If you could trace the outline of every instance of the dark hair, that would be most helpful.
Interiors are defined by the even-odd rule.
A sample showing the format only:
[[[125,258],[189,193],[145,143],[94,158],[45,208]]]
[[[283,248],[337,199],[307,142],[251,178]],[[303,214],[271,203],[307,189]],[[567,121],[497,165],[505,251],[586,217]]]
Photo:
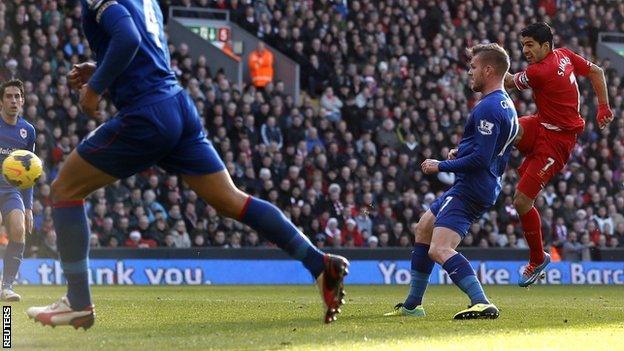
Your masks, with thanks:
[[[13,86],[18,88],[22,97],[24,97],[24,86],[22,81],[18,79],[12,79],[2,83],[0,86],[0,98],[3,98],[4,96],[5,91],[7,87]]]
[[[480,56],[480,60],[486,64],[490,65],[495,68],[497,73],[502,76],[509,70],[510,66],[510,60],[509,56],[503,47],[498,44],[494,43],[490,43],[486,44],[479,44],[472,47],[468,49],[468,53],[471,57]]]
[[[547,23],[543,22],[537,22],[531,24],[520,31],[520,36],[533,38],[535,41],[541,45],[546,42],[550,43],[550,48],[553,49],[553,35],[551,27]]]

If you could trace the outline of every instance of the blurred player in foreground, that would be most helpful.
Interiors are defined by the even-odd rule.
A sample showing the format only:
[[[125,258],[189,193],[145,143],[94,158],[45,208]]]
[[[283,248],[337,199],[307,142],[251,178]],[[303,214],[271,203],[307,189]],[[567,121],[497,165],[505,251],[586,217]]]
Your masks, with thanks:
[[[25,244],[25,234],[32,232],[33,220],[32,206],[33,202],[33,192],[32,188],[20,190],[9,184],[4,178],[0,176],[0,211],[8,234],[9,242],[4,253],[3,265],[2,288],[0,294],[0,301],[21,301],[21,296],[13,291],[13,284],[22,261]],[[23,83],[18,80],[10,80],[0,84],[0,95],[1,99],[0,112],[0,165],[11,152],[19,149],[34,151],[35,135],[35,128],[21,116],[24,100],[24,92]]]
[[[550,261],[550,257],[543,249],[540,214],[534,206],[535,198],[548,182],[565,166],[576,143],[577,136],[584,128],[585,122],[579,113],[580,105],[580,97],[576,76],[587,76],[590,80],[598,100],[598,107],[596,119],[599,128],[603,129],[612,121],[614,116],[609,106],[605,77],[602,69],[566,48],[553,49],[553,35],[550,27],[546,23],[541,22],[530,25],[521,31],[521,41],[524,54],[529,64],[525,71],[514,74],[507,73],[505,79],[505,88],[524,90],[531,87],[537,108],[537,114],[519,118],[521,128],[516,142],[517,149],[526,157],[518,171],[521,177],[514,196],[514,205],[519,214],[526,240],[530,249],[530,260],[519,280],[518,285],[525,287],[535,282]]]
[[[510,64],[509,57],[503,48],[496,44],[481,44],[470,49],[472,58],[470,64],[471,87],[473,91],[482,93],[482,98],[473,109],[465,127],[464,135],[457,149],[451,150],[447,161],[427,159],[421,165],[424,174],[434,174],[438,172],[454,172],[458,176],[453,186],[434,202],[418,223],[411,260],[411,279],[410,290],[405,302],[396,305],[394,311],[384,314],[388,316],[425,316],[422,300],[435,262],[441,265],[448,273],[453,282],[471,299],[470,307],[455,314],[454,319],[498,318],[500,312],[487,298],[468,260],[455,249],[467,233],[472,223],[480,218],[495,202],[501,190],[501,179],[509,159],[514,140],[518,132],[518,118],[513,103],[503,88],[503,81]]]
[[[68,285],[67,295],[49,306],[32,307],[27,310],[28,316],[45,325],[70,325],[87,329],[93,325],[95,317],[88,282],[88,263],[89,229],[84,208],[84,198],[97,189],[155,165],[178,175],[205,201],[223,215],[234,218],[248,225],[296,259],[301,261],[317,281],[326,310],[325,322],[332,323],[344,302],[343,280],[348,271],[348,262],[343,257],[321,253],[273,204],[248,195],[236,188],[212,144],[207,139],[202,129],[199,116],[193,101],[177,82],[170,65],[170,57],[163,27],[163,16],[156,0],[82,0],[82,26],[91,48],[96,53],[97,63],[83,63],[75,66],[68,76],[72,87],[80,90],[80,106],[89,116],[95,116],[101,96],[106,90],[120,113],[94,131],[69,155],[52,186],[54,205],[53,216],[62,266]]]

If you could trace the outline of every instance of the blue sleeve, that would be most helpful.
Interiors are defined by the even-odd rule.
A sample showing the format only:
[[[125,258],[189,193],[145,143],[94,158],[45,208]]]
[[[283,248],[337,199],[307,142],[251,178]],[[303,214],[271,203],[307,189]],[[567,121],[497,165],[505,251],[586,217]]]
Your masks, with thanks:
[[[89,82],[89,86],[98,94],[102,94],[113,82],[128,66],[136,54],[141,43],[141,37],[130,14],[126,8],[114,2],[112,5],[103,7],[98,11],[99,24],[99,28],[103,29],[110,37],[110,43],[102,60],[98,63],[98,67]]]
[[[475,126],[475,131],[473,141],[473,151],[469,154],[457,159],[442,161],[439,165],[440,172],[447,172],[464,173],[479,169],[484,169],[488,167],[494,153],[500,131],[500,126],[498,120],[491,114],[482,114],[473,115]]]

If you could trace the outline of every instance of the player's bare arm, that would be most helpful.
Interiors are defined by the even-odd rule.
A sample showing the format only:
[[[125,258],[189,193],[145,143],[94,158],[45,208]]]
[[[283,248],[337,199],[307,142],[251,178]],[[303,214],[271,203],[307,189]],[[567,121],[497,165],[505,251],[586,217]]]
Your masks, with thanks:
[[[587,76],[590,80],[598,100],[598,108],[596,117],[596,121],[600,129],[604,128],[614,119],[614,115],[609,106],[608,95],[605,76],[602,68],[596,65],[592,64],[588,75]]]
[[[504,82],[504,86],[506,90],[510,92],[514,90],[517,90],[517,88],[514,81],[514,75],[508,72],[505,75]]]

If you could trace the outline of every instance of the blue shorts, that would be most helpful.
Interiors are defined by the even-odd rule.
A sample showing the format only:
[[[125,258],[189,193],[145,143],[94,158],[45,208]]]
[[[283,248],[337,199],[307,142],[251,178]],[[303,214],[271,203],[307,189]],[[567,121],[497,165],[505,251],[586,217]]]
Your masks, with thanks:
[[[16,189],[0,189],[0,212],[4,221],[8,218],[8,215],[12,210],[17,209],[22,210],[20,211],[25,212],[25,209],[22,197],[20,191]]]
[[[434,227],[444,227],[452,230],[459,234],[462,239],[466,236],[471,225],[483,215],[489,208],[484,206],[467,200],[465,196],[460,195],[451,188],[431,204],[430,209],[436,218]]]
[[[223,162],[203,131],[198,113],[192,100],[184,90],[173,96],[146,106],[133,107],[122,110],[119,114],[96,129],[78,145],[77,150],[81,157],[102,171],[118,178],[125,178],[155,165],[159,166],[171,173],[177,174],[198,175],[214,173],[225,169]]]

